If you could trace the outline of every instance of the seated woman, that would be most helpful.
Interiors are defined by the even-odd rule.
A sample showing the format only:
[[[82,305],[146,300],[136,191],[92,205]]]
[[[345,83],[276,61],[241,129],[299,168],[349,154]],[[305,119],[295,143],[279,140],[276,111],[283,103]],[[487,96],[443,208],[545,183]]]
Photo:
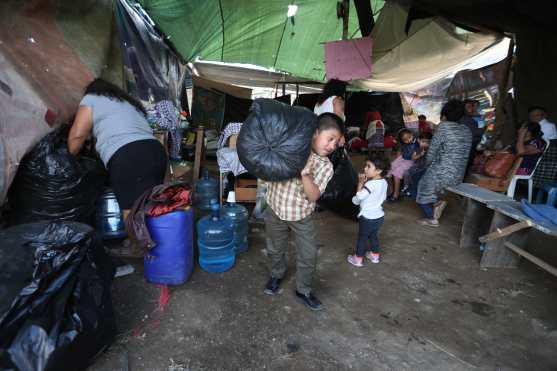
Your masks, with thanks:
[[[542,139],[543,133],[538,122],[530,122],[520,128],[518,132],[517,145],[517,155],[522,157],[522,161],[520,166],[515,173],[518,175],[530,175],[534,169],[540,156],[543,152],[546,146],[546,142]]]

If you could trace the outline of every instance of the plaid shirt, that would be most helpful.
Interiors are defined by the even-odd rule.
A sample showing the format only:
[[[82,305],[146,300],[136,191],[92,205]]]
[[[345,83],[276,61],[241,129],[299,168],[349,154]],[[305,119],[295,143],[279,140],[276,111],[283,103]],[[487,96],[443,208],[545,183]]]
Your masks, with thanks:
[[[542,188],[545,184],[557,182],[557,139],[549,140],[548,146],[549,146],[543,155],[534,172],[533,179],[534,187]]]
[[[301,177],[296,177],[284,181],[272,182],[268,182],[268,188],[266,196],[267,203],[280,219],[287,221],[299,221],[311,215],[315,209],[316,203],[309,200],[305,194]],[[333,175],[333,165],[327,157],[322,157],[312,152],[312,158],[313,160],[311,173],[313,177],[313,181],[318,187],[322,195],[327,185]]]

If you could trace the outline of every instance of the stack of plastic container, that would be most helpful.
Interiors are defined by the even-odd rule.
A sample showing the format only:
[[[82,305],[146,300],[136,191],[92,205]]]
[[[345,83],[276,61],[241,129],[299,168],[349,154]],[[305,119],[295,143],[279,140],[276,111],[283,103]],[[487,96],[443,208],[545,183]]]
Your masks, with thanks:
[[[202,178],[197,181],[195,189],[195,205],[201,216],[202,215],[207,214],[211,212],[211,200],[217,200],[219,197],[219,188],[217,180],[209,177],[208,169],[205,169]]]
[[[235,202],[235,191],[230,191],[228,195],[227,202],[222,209],[223,216],[228,218],[232,221],[234,234],[233,241],[234,239],[234,249],[236,253],[246,252],[248,248],[248,238],[247,240],[249,226],[248,225],[248,216],[249,218],[248,210],[243,206]]]
[[[234,232],[232,220],[226,217],[220,216],[220,206],[215,198],[211,202],[211,214],[200,219],[197,224],[197,230],[199,254],[199,263],[202,269],[208,272],[224,272],[231,268],[235,262],[234,237]]]
[[[176,285],[184,283],[190,277],[193,267],[193,220],[194,216],[192,207],[185,210],[174,211],[157,217],[146,217],[146,223],[152,238],[157,244],[144,256],[144,275],[147,281],[152,283]]]

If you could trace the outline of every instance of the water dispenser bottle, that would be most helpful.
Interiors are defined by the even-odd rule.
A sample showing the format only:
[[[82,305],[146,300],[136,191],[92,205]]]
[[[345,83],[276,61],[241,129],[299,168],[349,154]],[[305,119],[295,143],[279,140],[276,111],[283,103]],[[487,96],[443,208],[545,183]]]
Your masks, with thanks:
[[[227,200],[227,204],[222,207],[222,215],[232,220],[234,233],[234,248],[236,253],[246,252],[248,248],[248,241],[247,237],[249,228],[248,223],[248,216],[249,218],[248,210],[243,206],[235,202],[235,192],[230,190]]]
[[[202,178],[197,181],[195,189],[195,204],[198,209],[203,212],[211,212],[211,199],[219,199],[219,190],[218,181],[214,179],[209,177],[209,173],[207,169],[205,169]]]
[[[211,214],[204,217],[198,221],[197,228],[199,255],[199,263],[202,269],[208,272],[223,272],[231,268],[235,262],[234,239],[234,233],[232,221],[228,218],[220,216],[220,207],[216,199],[211,199]]]

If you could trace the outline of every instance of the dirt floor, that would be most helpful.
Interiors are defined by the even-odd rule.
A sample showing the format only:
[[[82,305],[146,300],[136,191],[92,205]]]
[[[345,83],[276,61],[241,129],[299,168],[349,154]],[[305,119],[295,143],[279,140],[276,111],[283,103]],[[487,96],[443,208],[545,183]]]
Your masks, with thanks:
[[[327,308],[323,312],[311,312],[294,297],[294,249],[290,255],[290,267],[282,294],[272,298],[262,293],[268,275],[263,225],[251,225],[249,251],[239,256],[235,266],[226,273],[205,273],[197,265],[188,283],[170,289],[170,299],[162,311],[159,306],[160,288],[143,280],[141,261],[130,261],[136,267],[136,273],[114,280],[113,295],[120,334],[114,344],[94,362],[89,370],[154,370],[177,371],[192,370],[437,370],[557,370],[557,279],[525,261],[516,269],[479,269],[480,251],[458,248],[462,212],[460,200],[451,197],[440,228],[431,230],[414,222],[420,215],[415,204],[410,200],[386,205],[386,221],[379,235],[384,247],[382,263],[355,269],[346,262],[346,255],[353,250],[358,225],[327,211],[316,214],[320,248],[318,268],[314,280],[314,290]],[[537,250],[556,266],[555,252],[543,248],[556,242],[535,233],[530,240],[531,249]]]

